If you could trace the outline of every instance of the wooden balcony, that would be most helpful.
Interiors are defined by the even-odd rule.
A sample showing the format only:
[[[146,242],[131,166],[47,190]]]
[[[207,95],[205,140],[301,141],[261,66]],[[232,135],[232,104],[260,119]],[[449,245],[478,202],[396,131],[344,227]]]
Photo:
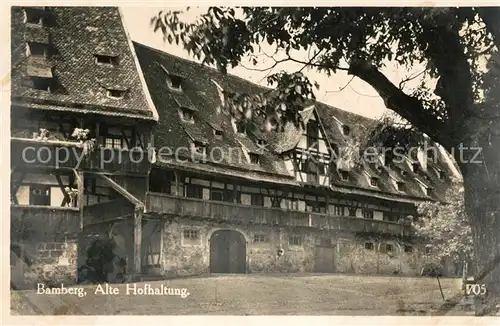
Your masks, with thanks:
[[[352,217],[346,217],[332,216],[325,214],[288,210],[277,208],[269,208],[222,202],[212,201],[190,198],[173,196],[165,194],[149,192],[146,196],[146,207],[148,212],[157,213],[218,219],[226,220],[239,223],[269,224],[274,225],[311,227],[354,232],[370,232],[383,234],[400,235],[409,235],[409,227],[398,223],[385,221]]]
[[[24,165],[25,166],[41,166],[63,168],[73,168],[81,170],[92,170],[109,171],[113,172],[120,171],[147,174],[151,165],[148,159],[147,152],[141,153],[134,151],[98,147],[91,153],[87,156],[83,156],[83,150],[78,143],[73,142],[53,141],[42,142],[31,139],[17,138],[11,138],[11,164],[14,166]],[[29,147],[26,151],[23,156],[23,151]],[[142,158],[140,154],[144,154]]]
[[[20,237],[22,232],[25,237],[34,238],[41,238],[52,237],[56,235],[61,237],[75,235],[80,231],[80,213],[78,208],[66,207],[15,205],[11,205],[11,228],[13,238]]]

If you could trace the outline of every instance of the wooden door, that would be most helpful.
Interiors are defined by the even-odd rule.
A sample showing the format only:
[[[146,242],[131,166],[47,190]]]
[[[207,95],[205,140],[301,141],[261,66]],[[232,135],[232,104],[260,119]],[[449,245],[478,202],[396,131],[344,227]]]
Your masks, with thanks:
[[[228,230],[220,230],[213,233],[210,239],[210,273],[246,273],[246,241],[242,234],[236,231]]]
[[[331,246],[316,246],[315,251],[315,272],[320,273],[335,273],[335,259],[334,261],[335,253],[335,247]]]

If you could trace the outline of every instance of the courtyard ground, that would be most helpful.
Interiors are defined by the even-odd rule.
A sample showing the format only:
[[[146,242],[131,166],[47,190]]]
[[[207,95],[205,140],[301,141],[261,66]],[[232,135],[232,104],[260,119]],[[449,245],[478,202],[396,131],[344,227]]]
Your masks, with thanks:
[[[120,294],[114,295],[95,294],[96,285],[84,285],[87,295],[81,298],[75,295],[42,295],[33,290],[21,291],[11,291],[11,314],[16,315],[68,315],[119,315],[123,314],[136,315],[303,315],[457,315],[465,314],[455,309],[446,309],[446,303],[442,298],[436,278],[367,276],[330,274],[324,275],[271,275],[218,275],[136,283],[139,286],[147,282],[153,287],[163,284],[172,288],[186,288],[190,294],[186,299],[172,296],[125,295],[125,284],[111,284],[120,288]],[[461,280],[457,279],[444,278],[440,280],[445,300],[456,298],[460,295]]]

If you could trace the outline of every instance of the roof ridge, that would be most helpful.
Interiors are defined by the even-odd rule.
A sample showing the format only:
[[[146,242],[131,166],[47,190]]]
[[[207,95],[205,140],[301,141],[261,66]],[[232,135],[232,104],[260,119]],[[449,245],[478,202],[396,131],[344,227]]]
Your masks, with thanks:
[[[199,63],[193,60],[187,59],[179,56],[144,44],[136,41],[132,41],[134,45],[143,47],[148,49],[161,55],[171,56],[190,64],[196,64],[205,69],[210,70],[218,74],[224,74],[215,68]],[[373,118],[368,117],[349,111],[331,105],[317,100],[313,100],[313,105],[320,104],[331,110],[338,110],[354,116],[364,118],[374,122],[378,120]],[[228,73],[226,75],[232,78],[236,78],[242,81],[251,85],[262,89],[263,90],[270,90],[274,89],[269,87],[260,85],[252,81],[234,74]]]

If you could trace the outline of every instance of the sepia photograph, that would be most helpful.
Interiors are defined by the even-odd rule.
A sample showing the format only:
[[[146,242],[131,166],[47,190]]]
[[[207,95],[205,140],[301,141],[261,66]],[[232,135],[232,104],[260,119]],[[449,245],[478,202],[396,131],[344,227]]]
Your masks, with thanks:
[[[204,316],[331,316],[494,317],[500,316],[500,52],[500,6],[336,6],[334,2],[328,6],[191,6],[158,2],[150,4],[130,3],[126,6],[10,6],[6,15],[10,15],[10,63],[5,58],[9,91],[2,100],[10,109],[10,138],[0,150],[10,153],[10,205],[6,202],[4,222],[10,233],[10,312],[11,316]]]

